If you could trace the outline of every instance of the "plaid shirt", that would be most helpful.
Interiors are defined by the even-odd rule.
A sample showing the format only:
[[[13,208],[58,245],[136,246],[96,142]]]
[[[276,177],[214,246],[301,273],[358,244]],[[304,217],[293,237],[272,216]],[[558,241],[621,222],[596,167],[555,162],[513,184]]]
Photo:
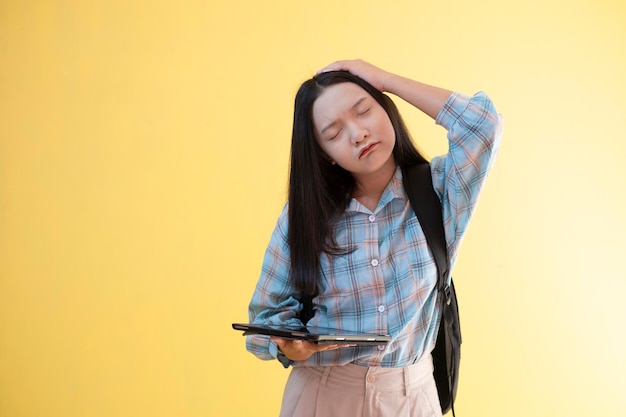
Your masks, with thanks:
[[[319,276],[319,295],[313,299],[315,315],[308,324],[352,331],[389,334],[394,339],[386,346],[351,347],[316,353],[306,361],[292,362],[293,366],[325,366],[352,363],[363,366],[401,367],[414,363],[434,348],[440,317],[436,265],[427,245],[424,234],[403,189],[401,171],[399,167],[384,191],[376,209],[373,213],[353,198],[334,226],[336,241],[341,247],[356,247],[355,252],[342,256],[321,255],[321,272]],[[477,201],[479,193],[497,153],[501,134],[501,118],[485,93],[478,93],[471,98],[454,92],[437,115],[436,122],[448,131],[449,153],[432,159],[431,166],[434,187],[442,203],[445,232],[451,267],[455,264],[460,244]],[[300,296],[289,280],[290,254],[287,239],[288,218],[286,206],[278,220],[265,254],[261,274],[249,307],[250,322],[270,324],[302,324],[296,317],[301,307]],[[268,336],[247,336],[247,350],[265,360],[277,358],[277,348]]]

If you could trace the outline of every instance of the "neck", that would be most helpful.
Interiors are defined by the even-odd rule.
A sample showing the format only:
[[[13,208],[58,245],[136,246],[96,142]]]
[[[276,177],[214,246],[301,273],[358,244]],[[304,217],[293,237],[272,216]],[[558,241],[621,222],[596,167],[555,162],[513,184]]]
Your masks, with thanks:
[[[379,170],[374,173],[354,176],[356,184],[356,188],[352,196],[356,199],[371,211],[375,210],[384,191],[388,184],[395,174],[396,168],[395,160],[390,158]]]

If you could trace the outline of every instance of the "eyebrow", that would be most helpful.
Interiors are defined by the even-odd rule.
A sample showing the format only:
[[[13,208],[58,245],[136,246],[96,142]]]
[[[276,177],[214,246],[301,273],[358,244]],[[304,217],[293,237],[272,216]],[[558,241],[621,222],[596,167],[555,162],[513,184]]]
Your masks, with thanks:
[[[320,131],[320,135],[324,134],[324,132],[334,126],[337,122],[338,121],[333,121],[327,125]],[[355,102],[355,104],[350,108],[353,109],[354,109],[358,107],[361,103],[367,99],[367,96],[363,96]]]

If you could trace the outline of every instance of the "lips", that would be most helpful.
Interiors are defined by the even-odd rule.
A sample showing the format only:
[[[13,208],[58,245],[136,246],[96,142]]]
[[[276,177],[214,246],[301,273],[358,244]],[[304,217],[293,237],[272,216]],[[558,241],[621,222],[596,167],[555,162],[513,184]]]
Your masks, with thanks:
[[[372,149],[378,145],[378,143],[373,143],[369,145],[368,145],[361,150],[359,154],[359,158],[361,158],[367,155]]]

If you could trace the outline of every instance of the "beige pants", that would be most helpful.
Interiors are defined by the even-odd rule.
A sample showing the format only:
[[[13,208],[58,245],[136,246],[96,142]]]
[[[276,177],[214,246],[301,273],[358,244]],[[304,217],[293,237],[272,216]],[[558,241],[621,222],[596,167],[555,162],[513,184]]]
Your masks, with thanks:
[[[438,417],[442,415],[433,375],[432,357],[428,357],[413,365],[403,368],[362,367],[354,365],[323,367],[299,367],[293,369],[288,379],[284,393],[280,417]]]

